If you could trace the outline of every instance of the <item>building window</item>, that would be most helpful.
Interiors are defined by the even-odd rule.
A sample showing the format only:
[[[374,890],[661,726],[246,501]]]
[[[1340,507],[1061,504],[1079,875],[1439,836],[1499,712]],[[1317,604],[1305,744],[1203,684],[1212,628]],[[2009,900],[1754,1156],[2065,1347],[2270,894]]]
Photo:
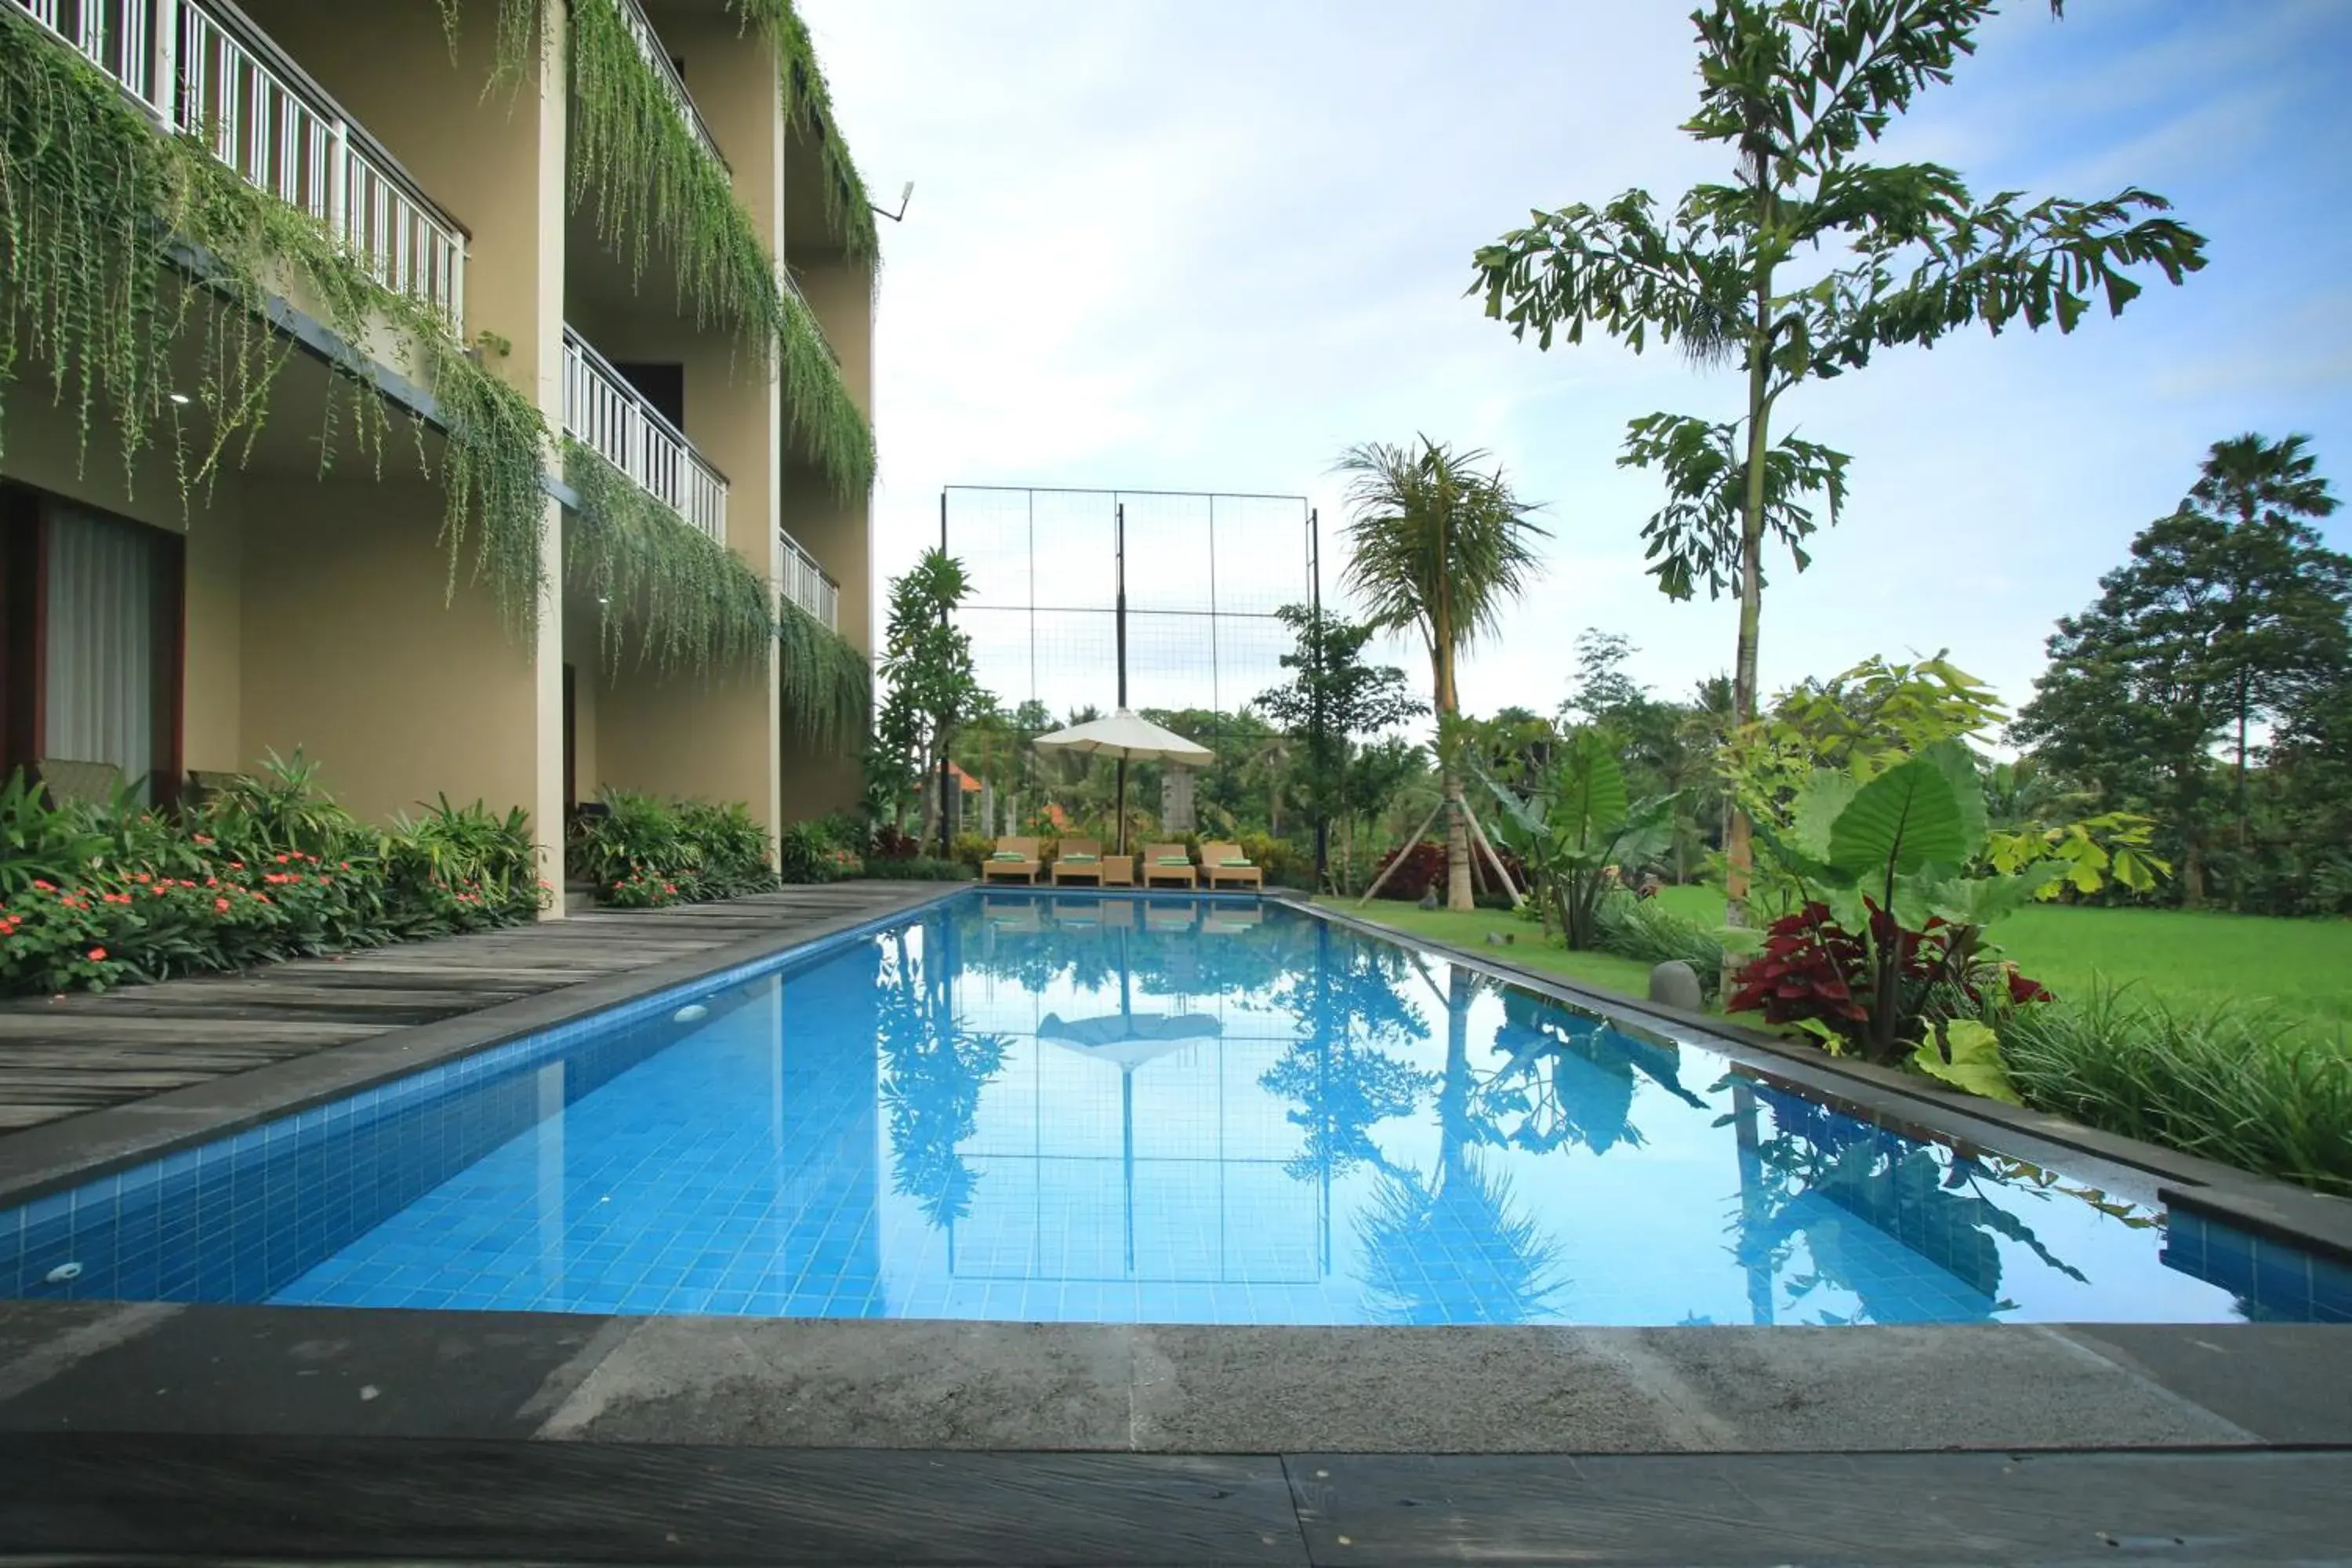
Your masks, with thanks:
[[[170,797],[179,775],[181,547],[177,537],[37,493],[16,492],[5,509],[5,606],[0,608],[0,683],[7,710],[0,725],[1,765],[38,765],[57,787],[88,797],[108,768],[151,803]]]

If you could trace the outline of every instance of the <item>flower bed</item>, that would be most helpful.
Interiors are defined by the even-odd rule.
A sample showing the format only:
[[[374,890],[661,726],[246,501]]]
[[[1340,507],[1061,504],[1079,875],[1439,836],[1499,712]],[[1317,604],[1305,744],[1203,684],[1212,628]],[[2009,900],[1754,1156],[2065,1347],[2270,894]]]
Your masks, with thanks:
[[[127,799],[107,807],[50,804],[18,773],[0,790],[0,994],[94,990],[188,973],[233,970],[275,960],[486,929],[530,918],[545,896],[526,816],[440,805],[384,832],[361,824],[326,797],[299,757],[234,784],[187,812],[150,811]]]

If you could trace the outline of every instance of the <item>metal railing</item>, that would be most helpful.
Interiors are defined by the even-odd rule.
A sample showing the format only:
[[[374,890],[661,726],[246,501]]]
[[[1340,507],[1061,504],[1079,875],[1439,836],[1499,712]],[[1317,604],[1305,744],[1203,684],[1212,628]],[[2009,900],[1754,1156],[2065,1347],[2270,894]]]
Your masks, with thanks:
[[[783,556],[782,586],[784,598],[814,617],[829,630],[838,632],[839,586],[790,533],[779,530]]]
[[[228,0],[14,0],[32,17],[90,61],[173,132],[191,134],[251,185],[310,214],[366,262],[379,281],[438,310],[463,337],[467,232],[425,195],[393,157]]]
[[[725,168],[726,163],[713,136],[698,112],[670,56],[637,0],[620,0],[618,10],[639,51],[667,93],[683,120],[710,157]]]
[[[727,479],[702,458],[680,431],[639,394],[614,367],[567,325],[562,364],[562,423],[565,433],[591,448],[689,524],[722,544],[726,542]]]

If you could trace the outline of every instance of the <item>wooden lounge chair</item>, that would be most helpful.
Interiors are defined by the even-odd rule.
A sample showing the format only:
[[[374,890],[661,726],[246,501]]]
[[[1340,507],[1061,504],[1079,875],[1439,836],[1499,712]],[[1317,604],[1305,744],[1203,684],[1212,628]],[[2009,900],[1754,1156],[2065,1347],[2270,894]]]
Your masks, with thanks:
[[[1263,868],[1249,861],[1237,844],[1204,841],[1202,846],[1202,874],[1206,885],[1213,889],[1230,883],[1263,890]]]
[[[1143,882],[1147,889],[1166,884],[1192,889],[1197,885],[1194,865],[1183,845],[1180,844],[1146,845],[1142,859]]]
[[[1034,837],[1007,837],[997,839],[995,851],[980,865],[982,882],[1017,878],[1024,883],[1034,884],[1044,867],[1039,855],[1040,840]]]
[[[1099,886],[1106,888],[1116,887],[1132,888],[1135,884],[1136,858],[1131,855],[1121,854],[1103,857]]]
[[[1091,838],[1064,837],[1051,868],[1051,881],[1057,886],[1075,880],[1084,880],[1099,885],[1102,870],[1101,844]]]

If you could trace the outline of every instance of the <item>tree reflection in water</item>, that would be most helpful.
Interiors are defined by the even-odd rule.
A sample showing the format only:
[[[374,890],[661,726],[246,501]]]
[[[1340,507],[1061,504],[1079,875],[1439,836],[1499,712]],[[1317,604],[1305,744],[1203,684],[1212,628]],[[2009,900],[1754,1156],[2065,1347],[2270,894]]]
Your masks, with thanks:
[[[1939,1266],[1965,1286],[1974,1298],[1964,1315],[1970,1321],[1989,1321],[2016,1305],[2001,1297],[2002,1262],[1997,1237],[2024,1245],[2045,1265],[2080,1282],[2087,1277],[2050,1252],[2022,1220],[1985,1194],[1987,1185],[2012,1192],[1977,1153],[1963,1147],[1940,1159],[1935,1149],[1790,1093],[1733,1077],[1717,1087],[1731,1087],[1740,1157],[1741,1201],[1734,1252],[1748,1273],[1751,1314],[1759,1324],[1777,1321],[1773,1289],[1802,1238],[1812,1269],[1785,1281],[1792,1304],[1825,1284],[1853,1295],[1858,1306],[1850,1315],[1822,1310],[1812,1321],[1826,1324],[1916,1321],[1917,1309],[1900,1279],[1873,1260],[1859,1225],[1882,1233]],[[1762,1137],[1758,1106],[1769,1110],[1773,1133]]]
[[[980,1094],[1003,1065],[1009,1043],[1002,1036],[956,1028],[950,989],[956,942],[950,922],[936,917],[920,921],[914,942],[904,929],[885,937],[876,1015],[883,1068],[879,1090],[892,1142],[894,1191],[914,1199],[935,1227],[967,1216],[978,1177],[961,1155],[960,1145],[973,1135]]]
[[[1446,1065],[1437,1088],[1441,1145],[1433,1173],[1383,1165],[1377,1192],[1356,1219],[1373,1315],[1384,1321],[1404,1323],[1518,1323],[1551,1316],[1564,1281],[1559,1273],[1559,1247],[1534,1221],[1517,1212],[1506,1173],[1484,1166],[1476,1147],[1506,1141],[1479,1112],[1477,1079],[1468,1058],[1468,1021],[1472,1002],[1489,983],[1466,968],[1448,966]]]

